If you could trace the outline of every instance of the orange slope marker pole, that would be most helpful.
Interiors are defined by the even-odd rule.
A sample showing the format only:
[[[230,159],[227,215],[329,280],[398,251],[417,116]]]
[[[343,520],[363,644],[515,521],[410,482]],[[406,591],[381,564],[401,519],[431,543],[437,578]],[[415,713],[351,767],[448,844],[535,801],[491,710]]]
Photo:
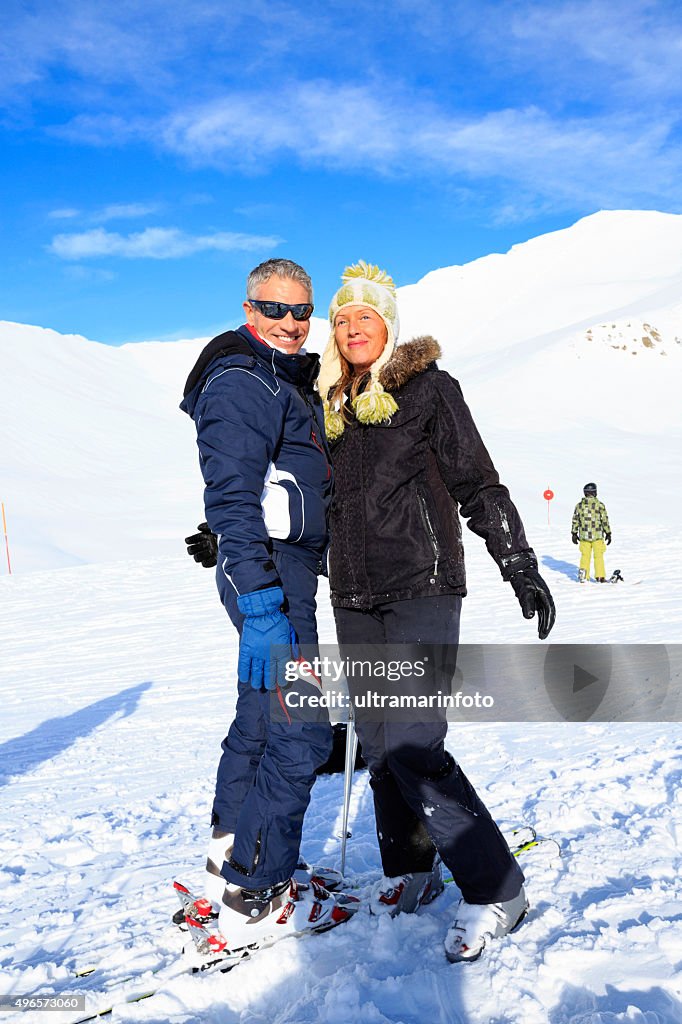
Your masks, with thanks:
[[[1,503],[2,515],[3,529],[5,541],[6,552],[8,569],[8,573],[12,574],[8,539],[6,522],[5,509],[4,503]]]

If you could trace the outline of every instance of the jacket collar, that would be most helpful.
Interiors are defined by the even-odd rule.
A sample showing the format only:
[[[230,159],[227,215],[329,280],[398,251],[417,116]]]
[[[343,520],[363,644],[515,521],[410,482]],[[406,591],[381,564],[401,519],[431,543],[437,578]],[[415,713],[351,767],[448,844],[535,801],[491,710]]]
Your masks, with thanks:
[[[253,336],[245,324],[236,331],[228,331],[214,338],[204,347],[188,377],[183,392],[185,399],[200,384],[206,379],[210,367],[217,359],[240,355],[254,358],[284,380],[298,386],[311,386],[317,375],[319,368],[319,355],[309,353],[300,353],[293,355],[282,353],[270,347]]]
[[[297,386],[311,386],[319,371],[319,357],[316,353],[301,352],[294,354],[288,354],[271,347],[246,325],[242,325],[236,334],[245,338],[253,353],[260,362],[272,369],[275,374],[282,379]]]
[[[396,347],[390,359],[382,369],[379,378],[381,384],[386,391],[392,392],[404,386],[407,382],[420,374],[435,362],[442,355],[440,345],[432,336],[420,336]]]

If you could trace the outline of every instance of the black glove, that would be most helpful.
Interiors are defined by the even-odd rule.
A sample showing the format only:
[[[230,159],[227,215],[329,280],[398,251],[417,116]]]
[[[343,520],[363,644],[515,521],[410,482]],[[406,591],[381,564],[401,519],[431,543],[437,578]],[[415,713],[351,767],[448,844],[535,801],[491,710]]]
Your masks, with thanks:
[[[209,525],[205,522],[198,525],[198,533],[185,538],[188,554],[193,557],[197,563],[201,563],[204,567],[209,568],[215,567],[217,563],[218,545],[216,535],[211,532]]]
[[[606,544],[609,545],[611,544],[611,534],[610,532],[605,534]]]
[[[579,541],[578,535],[577,533],[573,533],[572,532],[571,537],[573,544],[577,545]]]
[[[538,614],[538,635],[541,640],[546,639],[554,625],[555,619],[555,607],[551,594],[547,585],[535,568],[526,568],[513,574],[509,580],[520,603],[524,617],[529,619],[534,617],[536,610]]]

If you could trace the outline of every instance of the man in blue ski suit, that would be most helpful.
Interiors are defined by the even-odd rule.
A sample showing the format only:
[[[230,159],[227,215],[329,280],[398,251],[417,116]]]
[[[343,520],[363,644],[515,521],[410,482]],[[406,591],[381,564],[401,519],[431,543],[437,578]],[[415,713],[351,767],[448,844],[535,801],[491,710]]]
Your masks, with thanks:
[[[238,697],[235,718],[222,745],[212,816],[213,836],[209,845],[207,894],[220,908],[220,927],[231,943],[271,938],[273,913],[285,924],[296,916],[286,902],[294,899],[298,916],[295,931],[306,931],[301,893],[292,898],[290,883],[297,865],[302,826],[316,771],[329,757],[333,736],[326,715],[311,721],[295,720],[286,710],[281,691],[284,652],[314,657],[317,643],[315,594],[328,543],[327,523],[332,484],[320,399],[313,389],[320,358],[303,351],[313,309],[311,280],[301,266],[276,258],[254,268],[247,281],[246,324],[213,339],[202,352],[187,381],[181,408],[194,419],[205,487],[205,519],[218,540],[217,583],[221,599],[240,636]],[[322,914],[318,905],[308,926],[336,923],[345,917],[338,907],[331,922],[333,898],[328,898]],[[282,705],[282,715],[271,715],[272,700]],[[313,681],[296,685],[314,687]]]

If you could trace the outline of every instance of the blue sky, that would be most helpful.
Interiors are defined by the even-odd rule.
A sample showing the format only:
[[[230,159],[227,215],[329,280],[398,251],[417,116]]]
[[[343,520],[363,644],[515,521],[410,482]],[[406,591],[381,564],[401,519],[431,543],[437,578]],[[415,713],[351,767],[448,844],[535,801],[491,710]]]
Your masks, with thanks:
[[[398,0],[349,3],[266,0],[117,0],[4,0],[0,44],[0,131],[2,155],[0,318],[35,323],[109,343],[210,334],[239,321],[245,274],[253,265],[274,254],[302,261],[314,279],[318,312],[323,316],[344,264],[362,258],[389,268],[399,285],[413,283],[430,270],[494,252],[603,208],[646,208],[682,212],[682,8],[675,2],[561,2]]]

